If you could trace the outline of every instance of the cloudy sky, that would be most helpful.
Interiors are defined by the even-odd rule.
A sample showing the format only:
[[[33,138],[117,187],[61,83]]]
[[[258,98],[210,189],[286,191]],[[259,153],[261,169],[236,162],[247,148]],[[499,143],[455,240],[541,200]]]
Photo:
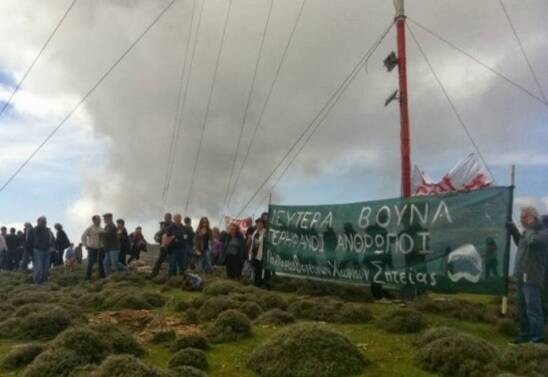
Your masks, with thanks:
[[[64,222],[71,236],[77,238],[93,213],[111,212],[127,220],[131,228],[142,223],[152,233],[163,209],[183,212],[194,217],[208,215],[216,223],[221,214],[240,128],[245,124],[236,166],[237,173],[249,144],[250,153],[227,213],[237,214],[340,84],[393,19],[394,11],[391,0],[307,0],[281,67],[279,63],[300,10],[303,0],[274,0],[262,54],[247,114],[245,109],[271,0],[177,0],[173,5],[0,196],[0,224],[18,224],[46,213],[51,222]],[[392,30],[334,107],[272,193],[274,203],[310,204],[358,201],[398,196],[400,192],[399,173],[399,115],[396,103],[384,108],[384,100],[397,86],[397,72],[386,73],[381,61],[395,48],[395,34]],[[0,182],[4,182],[165,7],[169,0],[78,0],[0,121]],[[417,27],[410,25],[500,184],[508,184],[509,164],[517,164],[516,203],[532,203],[548,213],[548,107]],[[541,97],[498,0],[407,0],[407,13],[412,19],[434,31],[515,82],[536,96]],[[414,42],[408,39],[412,160],[436,178],[474,150]],[[0,102],[5,102],[72,0],[1,0],[0,7]],[[542,87],[548,94],[548,25],[545,21],[548,5],[546,0],[503,0]],[[174,145],[173,172],[165,206],[162,201],[174,125],[180,129]],[[261,202],[276,181],[277,173],[244,213],[260,212],[266,204]],[[181,81],[187,93],[185,104],[177,115],[178,94]],[[219,55],[225,18],[230,9],[223,46]],[[202,132],[203,136],[200,158],[196,160]],[[250,143],[254,127],[258,126],[256,138]],[[279,68],[279,74],[269,97],[269,91]],[[196,164],[195,179],[190,191],[191,177]]]

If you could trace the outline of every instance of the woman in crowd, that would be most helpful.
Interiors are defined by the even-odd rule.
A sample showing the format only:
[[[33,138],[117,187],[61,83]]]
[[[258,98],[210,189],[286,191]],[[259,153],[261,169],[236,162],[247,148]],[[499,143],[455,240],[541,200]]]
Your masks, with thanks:
[[[251,237],[251,244],[248,252],[249,260],[253,270],[254,280],[254,284],[258,287],[263,286],[263,256],[266,249],[266,229],[264,220],[261,218],[256,219],[256,229]]]
[[[134,260],[140,260],[140,252],[147,252],[147,242],[144,237],[142,233],[142,229],[139,225],[135,230],[130,236],[131,246],[131,256],[127,262],[128,265]]]
[[[224,251],[226,267],[227,278],[239,280],[241,276],[245,250],[245,240],[237,223],[232,223],[229,227],[229,231]]]
[[[224,244],[221,239],[221,236],[219,228],[215,227],[214,227],[212,231],[212,264],[217,265],[219,265],[223,263],[223,254]]]
[[[202,271],[206,273],[212,273],[211,254],[212,233],[207,216],[200,219],[198,227],[195,234],[195,249],[198,255],[198,261]]]

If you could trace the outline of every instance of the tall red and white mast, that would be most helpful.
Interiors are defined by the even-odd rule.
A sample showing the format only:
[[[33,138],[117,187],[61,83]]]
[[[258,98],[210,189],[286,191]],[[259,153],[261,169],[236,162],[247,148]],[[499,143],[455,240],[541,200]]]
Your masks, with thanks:
[[[394,4],[396,9],[396,14],[395,19],[397,31],[397,48],[399,83],[400,120],[401,128],[400,132],[401,146],[401,176],[402,196],[407,197],[411,196],[411,159],[410,136],[409,114],[408,105],[407,79],[406,58],[406,44],[405,35],[406,19],[404,7],[404,0],[394,0]]]

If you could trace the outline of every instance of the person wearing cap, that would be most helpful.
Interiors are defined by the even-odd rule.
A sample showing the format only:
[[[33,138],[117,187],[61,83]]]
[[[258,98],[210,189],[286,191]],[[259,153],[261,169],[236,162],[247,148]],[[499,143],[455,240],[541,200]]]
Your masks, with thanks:
[[[86,229],[81,238],[82,244],[86,247],[88,254],[86,272],[86,280],[92,280],[93,265],[97,262],[99,275],[102,279],[106,277],[103,262],[105,254],[103,246],[103,237],[104,231],[101,226],[101,219],[99,215],[94,215],[92,218],[92,225]]]
[[[123,265],[119,260],[120,248],[120,242],[117,228],[113,221],[113,216],[110,212],[103,215],[103,219],[105,223],[104,232],[104,246],[105,254],[103,262],[105,274],[108,276],[112,273],[114,269],[119,272],[128,272],[127,266]]]
[[[524,207],[521,211],[520,221],[525,229],[521,234],[513,223],[509,224],[509,232],[518,247],[516,259],[514,276],[518,282],[518,305],[520,321],[520,336],[513,342],[517,344],[530,342],[537,343],[544,343],[544,319],[542,293],[545,281],[546,270],[548,262],[548,232],[542,222],[537,210],[533,207]]]
[[[50,251],[54,249],[55,245],[55,239],[52,232],[47,226],[47,220],[45,216],[42,216],[37,219],[37,225],[31,230],[27,239],[27,247],[33,251],[33,280],[35,284],[42,284],[48,281],[50,262]]]

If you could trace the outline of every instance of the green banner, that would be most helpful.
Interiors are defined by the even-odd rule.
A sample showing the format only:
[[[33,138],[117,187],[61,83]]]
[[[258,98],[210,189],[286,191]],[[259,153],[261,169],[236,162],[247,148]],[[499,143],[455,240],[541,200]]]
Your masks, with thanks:
[[[433,291],[503,294],[506,288],[508,252],[508,242],[506,224],[511,219],[512,187],[494,187],[466,193],[457,193],[435,196],[392,199],[348,204],[307,206],[290,206],[270,205],[267,267],[277,273],[299,277],[365,284],[376,283],[391,286],[415,286]]]

